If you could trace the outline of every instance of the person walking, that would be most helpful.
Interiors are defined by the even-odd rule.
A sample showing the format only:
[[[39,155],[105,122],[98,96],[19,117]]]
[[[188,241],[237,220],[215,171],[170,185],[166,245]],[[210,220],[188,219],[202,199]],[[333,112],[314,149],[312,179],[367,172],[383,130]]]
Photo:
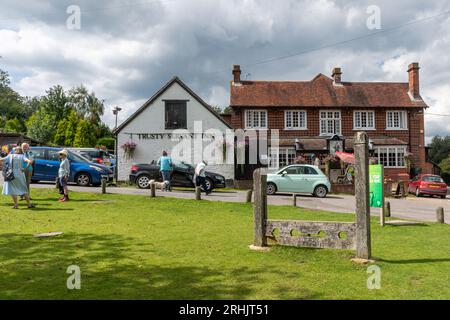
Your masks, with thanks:
[[[21,147],[16,147],[13,149],[14,153],[10,154],[3,158],[0,158],[0,162],[12,169],[13,176],[11,180],[7,181],[5,179],[2,192],[3,195],[11,196],[13,200],[14,204],[13,209],[18,209],[18,196],[24,195],[28,208],[32,208],[35,206],[31,204],[29,196],[24,172],[28,169],[32,162],[24,156],[21,152]],[[24,163],[27,165],[24,168]]]
[[[61,161],[58,173],[59,184],[63,190],[63,191],[64,196],[58,200],[61,202],[65,202],[69,201],[69,193],[67,184],[70,176],[70,163],[68,159],[68,151],[65,149],[62,150],[58,152]]]
[[[23,154],[27,159],[31,161],[31,164],[27,167],[27,162],[24,162],[24,170],[26,167],[28,168],[24,172],[26,180],[28,195],[31,201],[31,190],[30,188],[31,180],[33,173],[33,165],[34,163],[33,158],[33,154],[28,143],[22,143],[21,147],[22,149]],[[21,200],[25,200],[24,194],[23,196],[22,194],[21,199]]]
[[[205,192],[206,195],[208,195],[212,192],[208,189],[206,182],[206,176],[205,169],[208,163],[206,160],[203,160],[196,166],[195,171],[195,177],[196,185],[197,187],[201,186]]]
[[[160,167],[160,171],[163,181],[163,182],[168,181],[169,185],[168,183],[167,189],[170,191],[172,190],[171,187],[171,180],[172,164],[172,160],[168,155],[166,151],[163,151],[161,156],[157,162],[157,165],[161,166]]]

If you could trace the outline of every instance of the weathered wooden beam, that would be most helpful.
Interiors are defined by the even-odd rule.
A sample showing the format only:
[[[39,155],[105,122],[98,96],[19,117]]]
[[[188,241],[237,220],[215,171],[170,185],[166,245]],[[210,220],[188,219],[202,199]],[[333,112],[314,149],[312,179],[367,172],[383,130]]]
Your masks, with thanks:
[[[444,224],[445,223],[444,208],[442,207],[438,207],[436,211],[436,214],[437,222],[440,223]]]
[[[369,161],[368,138],[367,134],[364,132],[357,132],[354,142],[355,162],[355,187],[356,209],[356,257],[360,259],[371,259],[371,234],[370,230],[369,183]]]
[[[251,203],[252,201],[252,196],[253,190],[248,190],[246,193],[246,203]]]
[[[150,195],[152,198],[156,197],[156,184],[153,182],[151,182],[150,185]]]
[[[266,247],[267,245],[266,231],[265,228],[267,217],[267,209],[266,180],[267,176],[263,173],[261,168],[254,170],[253,176],[254,203],[254,241],[253,245],[256,247]]]
[[[195,190],[195,199],[197,200],[201,200],[201,187],[196,187]]]

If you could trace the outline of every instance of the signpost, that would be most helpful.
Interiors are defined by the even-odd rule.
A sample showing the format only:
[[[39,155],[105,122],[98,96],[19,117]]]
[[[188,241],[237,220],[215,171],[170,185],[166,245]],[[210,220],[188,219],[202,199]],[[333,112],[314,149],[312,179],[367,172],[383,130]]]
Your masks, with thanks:
[[[384,204],[384,193],[383,182],[384,174],[383,165],[369,165],[369,180],[370,202],[370,207],[380,208],[380,223],[383,227],[385,225]]]

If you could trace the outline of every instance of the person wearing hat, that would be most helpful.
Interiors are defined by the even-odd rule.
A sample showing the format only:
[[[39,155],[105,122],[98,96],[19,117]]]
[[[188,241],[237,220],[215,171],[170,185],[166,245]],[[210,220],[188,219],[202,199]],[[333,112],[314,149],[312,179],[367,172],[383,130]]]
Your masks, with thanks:
[[[69,197],[67,184],[70,176],[70,163],[68,159],[68,151],[64,149],[58,152],[61,160],[60,166],[58,172],[58,177],[61,188],[63,188],[64,196],[58,200],[61,202],[65,202],[69,201]]]
[[[208,188],[206,184],[206,178],[205,169],[208,163],[206,160],[202,160],[196,167],[195,172],[195,183],[197,187],[200,186],[202,187],[205,192],[206,195],[209,195],[211,192]]]
[[[4,195],[9,195],[12,197],[14,204],[13,209],[18,209],[18,196],[24,195],[24,197],[27,202],[28,208],[32,208],[35,206],[30,203],[30,199],[28,193],[25,174],[24,173],[29,167],[31,165],[31,161],[24,156],[20,147],[15,147],[13,150],[13,154],[9,154],[4,158],[0,158],[0,162],[12,169],[13,174],[11,180],[4,182],[2,193]],[[24,167],[24,163],[26,164]]]

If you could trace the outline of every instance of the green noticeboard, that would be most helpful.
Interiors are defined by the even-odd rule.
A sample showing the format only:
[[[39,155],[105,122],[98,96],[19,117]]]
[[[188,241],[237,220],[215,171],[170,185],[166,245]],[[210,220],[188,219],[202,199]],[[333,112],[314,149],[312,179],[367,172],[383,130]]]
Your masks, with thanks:
[[[383,165],[369,165],[369,179],[370,187],[369,185],[370,197],[370,207],[383,207],[383,195]]]

